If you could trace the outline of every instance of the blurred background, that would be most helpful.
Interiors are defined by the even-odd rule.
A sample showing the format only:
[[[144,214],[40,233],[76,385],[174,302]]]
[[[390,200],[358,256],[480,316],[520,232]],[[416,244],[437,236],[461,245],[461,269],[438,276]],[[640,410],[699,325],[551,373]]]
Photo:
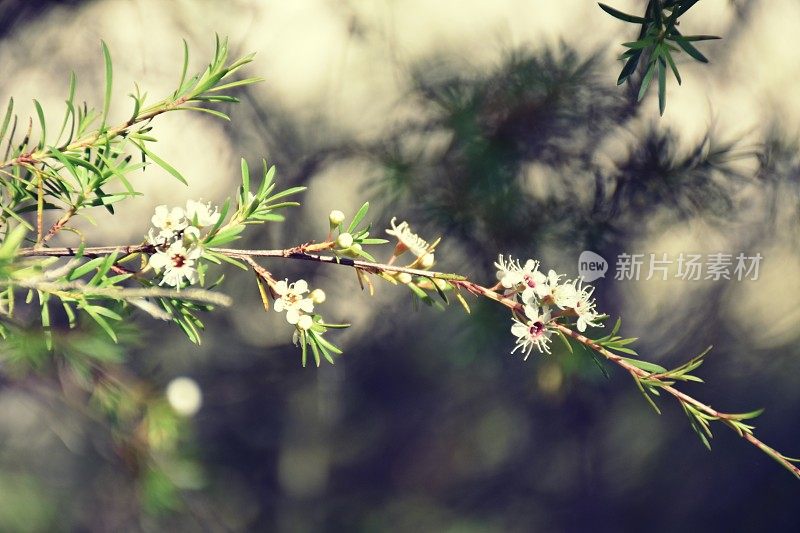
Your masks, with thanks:
[[[155,205],[201,198],[219,203],[237,187],[240,156],[256,168],[262,156],[277,166],[280,185],[310,187],[284,224],[250,230],[239,247],[274,248],[325,237],[330,209],[351,214],[367,199],[376,228],[398,215],[428,240],[442,236],[437,265],[491,285],[497,253],[537,258],[546,266],[576,277],[579,252],[592,249],[613,264],[618,253],[763,255],[758,281],[615,281],[612,274],[595,282],[599,310],[624,318],[622,335],[638,337],[641,356],[669,367],[715,345],[699,373],[708,383],[685,388],[720,410],[743,411],[765,406],[756,434],[790,456],[800,454],[800,362],[799,145],[800,94],[792,89],[800,74],[796,51],[786,44],[800,28],[800,4],[793,0],[704,0],[682,19],[682,32],[722,35],[701,47],[711,65],[682,60],[683,86],[669,80],[667,112],[660,120],[654,94],[637,104],[638,85],[616,87],[621,42],[635,40],[635,29],[612,18],[588,0],[408,0],[50,1],[1,0],[0,5],[0,98],[14,96],[24,117],[34,96],[50,114],[60,115],[71,69],[78,74],[78,98],[100,105],[103,90],[100,39],[108,42],[116,69],[112,117],[125,119],[134,80],[155,99],[172,91],[180,73],[183,38],[190,44],[192,70],[200,70],[213,53],[214,33],[229,36],[233,55],[259,53],[244,75],[266,77],[265,83],[239,89],[230,124],[203,114],[174,113],[156,120],[161,155],[191,179],[188,189],[153,167],[136,184],[145,196],[130,201],[114,222],[82,227],[94,245],[140,241]],[[252,276],[232,270],[223,288],[237,300],[234,308],[208,316],[203,345],[195,347],[176,329],[137,316],[106,382],[125,382],[139,394],[163,399],[173,378],[187,376],[200,388],[203,404],[193,417],[176,417],[165,401],[149,406],[149,426],[126,425],[124,393],[104,402],[37,380],[4,378],[0,392],[0,531],[638,531],[797,531],[800,519],[790,504],[800,495],[798,480],[724,427],[717,427],[711,453],[698,442],[679,406],[665,398],[661,417],[652,412],[627,376],[608,366],[607,378],[585,353],[568,354],[555,342],[553,356],[511,357],[510,320],[502,308],[474,300],[470,317],[459,308],[414,310],[409,293],[380,284],[374,297],[360,291],[351,270],[265,262],[277,277],[304,278],[328,293],[324,316],[354,327],[328,335],[346,350],[334,366],[302,368],[283,317],[264,313]],[[152,447],[147,462],[133,455],[141,431]],[[646,3],[618,0],[613,6],[637,14]]]

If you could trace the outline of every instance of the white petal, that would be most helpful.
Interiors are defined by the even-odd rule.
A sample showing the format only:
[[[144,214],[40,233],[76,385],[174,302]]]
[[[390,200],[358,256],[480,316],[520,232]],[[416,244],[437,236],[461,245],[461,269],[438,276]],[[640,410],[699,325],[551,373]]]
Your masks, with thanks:
[[[300,279],[293,284],[293,288],[294,292],[298,294],[302,294],[308,292],[308,285],[306,281],[302,279]]]
[[[314,306],[313,300],[309,298],[305,298],[299,301],[298,306],[301,310],[307,313],[313,312]]]
[[[274,288],[273,288],[276,293],[281,296],[286,294],[288,290],[288,285],[287,280],[281,280],[276,283]]]
[[[169,211],[166,205],[160,205],[155,208],[154,216],[152,216],[151,221],[153,225],[159,228],[163,226],[164,220],[168,215]]]
[[[541,309],[537,306],[529,305],[525,305],[525,315],[533,321],[537,321],[541,319]]]
[[[511,328],[511,333],[518,337],[522,338],[527,336],[529,329],[529,327],[522,323],[517,321],[515,321]]]
[[[151,256],[149,260],[149,264],[157,271],[171,264],[171,261],[168,254],[162,252],[158,252]]]
[[[286,318],[289,324],[297,324],[298,321],[301,315],[299,311],[295,309],[287,309]]]

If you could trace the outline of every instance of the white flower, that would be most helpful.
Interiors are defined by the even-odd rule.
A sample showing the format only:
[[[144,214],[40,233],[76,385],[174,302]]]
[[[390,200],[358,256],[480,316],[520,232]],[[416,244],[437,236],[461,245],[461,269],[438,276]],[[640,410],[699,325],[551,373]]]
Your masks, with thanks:
[[[551,331],[547,329],[547,324],[550,320],[551,316],[549,308],[541,308],[537,306],[525,305],[525,314],[528,321],[525,323],[514,317],[511,329],[511,333],[517,337],[515,347],[511,353],[515,353],[519,348],[525,355],[524,359],[526,360],[535,346],[541,353],[550,353],[550,349],[548,345],[550,340]]]
[[[178,232],[184,229],[188,224],[185,217],[185,213],[183,209],[179,207],[175,207],[170,209],[165,205],[160,205],[155,208],[155,212],[151,219],[152,224],[160,229],[159,236],[162,239],[169,240]]]
[[[218,221],[220,214],[215,206],[212,210],[210,203],[205,203],[188,199],[186,205],[186,211],[185,213],[189,223],[194,225],[199,228],[213,225]]]
[[[525,285],[521,298],[524,303],[534,303],[538,302],[549,303],[554,303],[562,309],[574,307],[574,305],[577,300],[577,291],[572,280],[560,284],[560,280],[563,276],[550,269],[547,276],[538,271],[532,273],[524,279]]]
[[[553,303],[561,309],[575,308],[579,298],[579,294],[574,281],[568,281],[562,284],[559,284],[551,288],[551,292]]]
[[[497,278],[503,287],[507,289],[515,288],[518,284],[522,282],[522,268],[520,265],[518,260],[514,260],[509,256],[508,261],[504,261],[502,253],[494,264],[497,268]]]
[[[202,254],[202,249],[197,246],[193,246],[188,249],[185,248],[182,241],[176,241],[169,246],[165,251],[158,251],[150,257],[149,263],[157,272],[165,268],[161,284],[165,284],[179,288],[182,284],[184,279],[190,284],[195,284],[198,280],[198,274],[195,266],[195,262]]]
[[[275,302],[274,307],[276,312],[287,311],[286,318],[289,323],[294,325],[298,323],[303,313],[313,313],[314,305],[313,299],[302,296],[308,292],[308,285],[305,280],[301,279],[289,285],[287,280],[282,280],[277,282],[273,288],[275,292],[279,297]]]
[[[386,230],[387,234],[395,236],[398,240],[397,251],[397,256],[408,248],[415,256],[420,257],[428,253],[428,243],[416,234],[411,231],[409,225],[405,221],[398,225],[395,224],[396,218],[394,216],[390,222],[391,228]]]
[[[602,315],[595,310],[595,302],[591,297],[594,291],[594,287],[590,286],[587,287],[577,286],[578,296],[574,309],[575,313],[578,315],[577,326],[579,331],[584,332],[587,327],[598,327],[601,324],[594,322]]]

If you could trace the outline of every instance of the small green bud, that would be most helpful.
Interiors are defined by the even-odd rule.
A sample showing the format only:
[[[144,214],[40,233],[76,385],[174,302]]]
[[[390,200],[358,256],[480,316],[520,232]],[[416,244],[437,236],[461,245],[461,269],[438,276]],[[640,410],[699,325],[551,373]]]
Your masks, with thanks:
[[[312,291],[309,296],[312,301],[316,304],[321,304],[326,300],[326,296],[325,292],[321,289],[317,288]]]
[[[303,315],[298,318],[297,326],[298,328],[305,331],[309,329],[313,326],[313,318],[309,315]]]
[[[351,248],[354,244],[352,235],[349,233],[341,233],[336,240],[336,243],[339,248],[346,249]]]
[[[329,221],[332,228],[337,226],[341,224],[345,219],[345,215],[342,211],[338,210],[332,210],[329,215]]]

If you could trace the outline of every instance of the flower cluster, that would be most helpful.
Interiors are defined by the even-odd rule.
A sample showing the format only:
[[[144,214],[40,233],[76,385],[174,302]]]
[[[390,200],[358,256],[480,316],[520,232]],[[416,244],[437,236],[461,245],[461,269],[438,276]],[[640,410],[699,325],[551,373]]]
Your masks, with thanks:
[[[568,279],[552,270],[545,274],[539,270],[539,261],[527,260],[523,265],[510,257],[506,260],[501,254],[496,262],[498,283],[496,288],[503,289],[504,297],[515,298],[520,303],[524,312],[515,311],[511,331],[516,337],[516,343],[512,353],[521,350],[527,358],[535,347],[540,353],[550,353],[549,343],[552,331],[547,326],[553,319],[563,316],[577,316],[576,327],[581,333],[588,327],[598,327],[597,321],[602,315],[596,311],[593,297],[594,287],[585,284],[579,279]]]
[[[286,320],[300,330],[306,331],[313,326],[313,317],[314,305],[325,302],[326,294],[320,289],[315,289],[309,293],[308,283],[302,279],[290,284],[287,279],[275,283],[272,288],[276,295],[274,306],[275,311],[279,312],[286,311]]]
[[[154,227],[150,229],[147,236],[148,242],[156,248],[156,252],[150,257],[149,264],[158,274],[163,270],[161,284],[181,288],[184,284],[191,285],[198,282],[197,260],[202,256],[201,229],[216,224],[220,215],[217,209],[209,204],[188,199],[185,209],[181,207],[168,208],[165,204],[157,206],[151,220]]]

